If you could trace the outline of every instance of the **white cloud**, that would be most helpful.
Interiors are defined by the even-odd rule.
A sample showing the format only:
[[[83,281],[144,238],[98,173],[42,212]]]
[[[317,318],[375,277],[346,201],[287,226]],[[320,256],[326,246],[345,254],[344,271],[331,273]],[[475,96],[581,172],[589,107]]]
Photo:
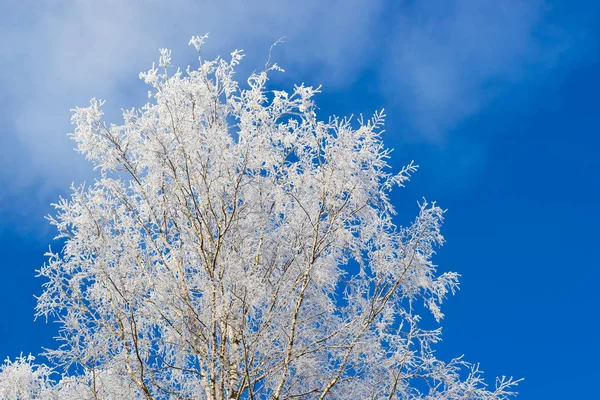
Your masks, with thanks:
[[[566,34],[545,23],[544,17],[549,8],[541,1],[535,0],[522,1],[518,0],[493,1],[467,0],[440,2],[425,0],[408,9],[397,19],[393,32],[393,43],[386,72],[393,82],[387,82],[386,87],[394,91],[405,91],[397,99],[411,121],[421,133],[438,137],[481,109],[509,83],[514,83],[533,74],[543,73],[554,66],[559,56],[568,46]]]
[[[193,34],[212,33],[206,50],[214,54],[226,54],[236,48],[244,48],[251,58],[244,64],[255,69],[265,63],[270,45],[283,35],[287,37],[287,44],[277,49],[279,63],[295,66],[291,71],[321,70],[322,74],[310,77],[315,85],[326,79],[333,84],[353,76],[368,60],[359,58],[366,50],[372,26],[380,10],[379,1],[305,1],[292,4],[276,1],[199,1],[185,0],[166,2],[154,0],[108,1],[58,0],[42,2],[23,1],[4,4],[0,21],[0,44],[4,48],[0,60],[7,70],[1,79],[3,95],[11,98],[11,112],[1,112],[3,144],[21,152],[19,169],[7,158],[3,163],[4,193],[22,189],[39,176],[51,186],[64,187],[68,182],[89,176],[89,168],[72,149],[73,145],[64,135],[71,130],[69,109],[77,105],[85,105],[90,97],[104,98],[113,111],[139,103],[144,91],[138,89],[137,72],[148,69],[157,56],[159,47],[173,47],[175,59],[184,57],[183,63],[194,62],[194,52],[185,45]],[[130,92],[136,93],[133,100]]]
[[[106,99],[110,119],[118,119],[117,110],[145,101],[137,73],[148,68],[157,58],[159,47],[172,47],[175,62],[180,65],[194,62],[195,53],[186,46],[190,36],[210,32],[207,51],[213,55],[226,54],[236,48],[243,48],[249,56],[242,66],[247,69],[262,68],[271,43],[286,35],[286,45],[276,47],[275,59],[288,70],[284,79],[341,88],[349,86],[365,69],[374,72],[389,105],[397,104],[407,117],[410,128],[432,137],[450,129],[485,106],[496,91],[498,82],[517,81],[528,74],[530,67],[551,67],[565,44],[562,35],[545,42],[539,37],[547,34],[544,22],[545,5],[540,1],[482,1],[476,0],[452,1],[396,2],[381,0],[309,0],[298,2],[229,0],[223,1],[180,0],[167,2],[156,0],[48,0],[44,2],[31,0],[0,4],[0,61],[4,67],[0,82],[6,104],[0,112],[0,145],[11,154],[0,160],[0,201],[11,193],[21,199],[34,188],[43,194],[90,176],[89,167],[72,149],[73,145],[65,136],[71,130],[69,108],[85,104],[93,96]]]

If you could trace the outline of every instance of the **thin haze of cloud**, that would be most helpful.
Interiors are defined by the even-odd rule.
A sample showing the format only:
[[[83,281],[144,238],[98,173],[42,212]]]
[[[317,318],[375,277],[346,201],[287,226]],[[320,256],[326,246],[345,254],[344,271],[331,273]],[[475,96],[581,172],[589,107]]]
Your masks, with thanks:
[[[0,117],[0,144],[23,154],[1,161],[0,182],[6,183],[2,194],[30,192],[32,186],[41,198],[55,188],[65,188],[73,180],[78,182],[91,177],[89,166],[72,150],[73,145],[64,135],[72,129],[69,122],[71,108],[86,104],[90,97],[106,98],[111,121],[118,121],[118,108],[127,108],[142,100],[144,91],[136,77],[139,71],[146,70],[157,57],[159,47],[173,48],[175,59],[185,57],[183,64],[194,63],[194,52],[186,46],[189,36],[210,32],[209,53],[225,55],[236,48],[243,48],[249,56],[242,68],[261,67],[270,45],[280,37],[286,36],[286,44],[276,49],[276,60],[288,70],[285,79],[305,81],[310,84],[325,84],[327,88],[348,86],[367,68],[375,72],[390,103],[399,105],[409,117],[409,126],[431,138],[453,127],[485,106],[494,93],[494,81],[515,81],[523,77],[528,65],[552,66],[560,46],[544,47],[535,34],[543,26],[544,4],[536,0],[529,2],[486,2],[474,1],[402,3],[401,8],[393,2],[361,0],[337,1],[308,1],[292,4],[264,0],[250,3],[240,0],[224,2],[182,0],[169,2],[135,0],[127,2],[112,0],[103,2],[62,0],[35,7],[27,1],[3,5],[0,35],[4,50],[0,58],[9,71],[0,78],[4,92],[12,103]],[[7,20],[16,16],[20,20],[18,25]]]
[[[78,105],[85,105],[92,96],[108,99],[107,108],[128,107],[132,104],[126,90],[136,83],[137,72],[148,69],[157,56],[159,47],[175,48],[175,57],[179,54],[195,55],[194,51],[185,46],[192,35],[211,32],[208,48],[216,54],[225,54],[240,47],[253,56],[265,59],[270,45],[281,36],[287,36],[288,45],[280,53],[282,60],[299,71],[318,65],[328,67],[339,80],[352,75],[362,64],[354,61],[352,68],[344,67],[344,56],[350,57],[364,50],[368,38],[353,38],[343,31],[344,27],[368,33],[378,11],[377,1],[366,7],[367,1],[333,2],[308,1],[298,5],[283,5],[277,1],[258,1],[249,6],[246,1],[214,2],[178,1],[169,3],[139,0],[130,2],[114,1],[98,2],[76,1],[49,2],[37,9],[26,2],[11,5],[12,9],[3,10],[4,18],[20,16],[20,25],[3,22],[0,32],[4,38],[4,51],[0,58],[10,71],[2,80],[3,90],[13,98],[13,110],[2,115],[4,143],[17,141],[28,154],[28,163],[12,169],[7,164],[3,173],[12,176],[7,180],[21,188],[37,174],[54,181],[61,187],[68,181],[80,180],[89,175],[89,169],[72,150],[73,145],[64,135],[71,130],[69,123],[70,109]]]
[[[544,2],[536,0],[526,1],[511,0],[503,1],[486,1],[472,0],[440,2],[426,0],[413,6],[399,19],[392,42],[393,51],[386,67],[393,82],[388,88],[404,91],[404,95],[397,98],[416,130],[434,139],[444,139],[446,132],[487,105],[506,85],[531,77],[532,71],[536,74],[543,73],[555,66],[561,53],[567,50],[569,39],[565,33],[546,23],[544,18],[549,8]]]

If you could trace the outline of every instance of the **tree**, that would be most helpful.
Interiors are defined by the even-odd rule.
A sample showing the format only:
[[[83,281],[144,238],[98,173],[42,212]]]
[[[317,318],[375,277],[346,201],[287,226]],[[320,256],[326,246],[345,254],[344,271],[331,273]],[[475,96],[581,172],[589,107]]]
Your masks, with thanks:
[[[159,66],[139,75],[151,88],[151,102],[140,109],[123,111],[123,125],[103,123],[102,102],[93,98],[88,108],[76,108],[72,117],[76,146],[100,171],[101,176],[93,185],[74,187],[71,198],[59,200],[55,217],[50,217],[65,245],[59,253],[52,252],[38,274],[47,279],[37,305],[37,314],[60,322],[59,347],[46,353],[55,369],[23,359],[5,364],[0,373],[2,398],[29,398],[25,395],[3,394],[14,381],[38,397],[74,399],[134,398],[225,399],[507,399],[517,381],[502,377],[492,389],[484,385],[479,368],[458,358],[445,363],[435,358],[432,346],[440,340],[440,329],[423,329],[420,316],[427,307],[438,321],[443,317],[439,303],[458,287],[457,273],[438,273],[431,259],[436,247],[444,242],[439,230],[444,212],[434,203],[423,202],[413,223],[406,227],[396,226],[389,194],[393,187],[403,185],[417,168],[411,163],[393,175],[387,163],[390,153],[381,142],[383,111],[369,120],[332,117],[326,123],[317,119],[312,98],[320,89],[301,85],[291,92],[266,90],[269,73],[280,68],[268,63],[264,71],[250,76],[245,90],[234,79],[235,68],[244,55],[236,50],[229,60],[201,61],[198,70],[172,71],[169,51],[162,49]],[[200,52],[204,37],[195,37],[189,42]]]

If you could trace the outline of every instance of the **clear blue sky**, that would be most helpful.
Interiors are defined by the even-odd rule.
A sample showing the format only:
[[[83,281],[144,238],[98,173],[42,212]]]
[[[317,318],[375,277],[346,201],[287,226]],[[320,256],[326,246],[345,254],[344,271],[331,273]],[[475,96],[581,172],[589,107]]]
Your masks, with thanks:
[[[33,322],[34,294],[40,294],[42,281],[33,277],[54,234],[43,218],[59,195],[67,195],[70,183],[94,179],[88,164],[71,150],[69,110],[95,96],[106,99],[110,117],[115,117],[119,109],[143,104],[146,92],[136,75],[157,59],[159,46],[174,49],[174,60],[184,66],[194,62],[194,51],[185,45],[192,34],[210,33],[208,53],[225,55],[239,47],[248,53],[241,74],[260,68],[266,60],[270,44],[284,35],[287,42],[274,50],[273,57],[287,72],[273,78],[273,86],[290,88],[292,83],[323,84],[323,94],[316,98],[323,116],[369,113],[385,107],[388,117],[384,141],[394,149],[392,163],[397,168],[413,159],[421,168],[406,189],[398,190],[393,199],[400,209],[399,222],[409,223],[422,196],[448,209],[444,231],[447,241],[436,257],[441,270],[453,270],[462,274],[460,291],[445,303],[444,342],[438,347],[441,358],[464,354],[469,361],[479,361],[489,380],[499,374],[526,378],[519,388],[521,399],[594,399],[600,374],[598,332],[600,263],[597,257],[600,216],[600,101],[600,6],[597,2],[468,0],[462,1],[307,1],[294,6],[261,0],[251,7],[242,2],[174,1],[170,7],[157,2],[82,2],[57,0],[52,2],[1,2],[0,7],[0,59],[3,71],[0,86],[0,357],[39,352],[41,346],[53,346],[54,323]]]

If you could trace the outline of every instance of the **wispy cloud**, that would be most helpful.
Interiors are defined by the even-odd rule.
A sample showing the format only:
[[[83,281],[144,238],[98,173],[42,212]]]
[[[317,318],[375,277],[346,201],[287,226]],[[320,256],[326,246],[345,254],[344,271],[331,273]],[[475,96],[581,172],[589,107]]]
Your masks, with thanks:
[[[484,107],[505,82],[516,82],[541,68],[551,68],[570,42],[544,21],[546,6],[540,1],[481,1],[475,0],[453,1],[397,2],[382,0],[310,0],[292,3],[267,0],[248,2],[243,0],[213,1],[182,0],[167,2],[155,0],[105,1],[62,0],[42,2],[4,2],[0,7],[0,61],[5,69],[0,77],[3,102],[0,117],[0,140],[5,156],[0,158],[0,207],[11,198],[20,201],[34,193],[40,196],[90,177],[89,166],[72,149],[73,145],[64,135],[71,130],[69,108],[85,104],[93,96],[106,99],[110,117],[117,118],[118,108],[139,105],[143,91],[135,77],[139,71],[146,70],[156,58],[158,47],[172,47],[176,63],[194,63],[194,52],[185,45],[192,34],[212,33],[206,50],[213,55],[226,54],[236,48],[244,48],[249,56],[243,65],[246,69],[260,68],[266,59],[270,44],[285,35],[287,44],[277,48],[276,58],[288,71],[287,79],[315,84],[324,83],[327,87],[349,85],[365,70],[373,71],[389,104],[401,106],[412,129],[431,137],[438,137]]]
[[[565,32],[547,22],[545,18],[549,8],[544,2],[536,0],[524,1],[519,0],[493,1],[467,0],[442,2],[425,0],[405,7],[404,12],[393,21],[393,40],[388,59],[386,89],[405,92],[396,98],[418,131],[430,136],[438,137],[481,109],[510,83],[514,84],[534,74],[540,74],[555,66],[561,54],[569,48],[572,38]]]
[[[207,50],[214,54],[226,54],[236,48],[242,48],[264,63],[270,45],[281,36],[286,36],[288,43],[278,54],[285,64],[294,64],[296,71],[318,68],[331,74],[312,76],[317,84],[319,80],[340,81],[355,74],[366,62],[358,57],[368,45],[368,35],[380,9],[380,1],[309,1],[288,5],[278,1],[198,1],[186,0],[169,2],[155,1],[65,1],[43,3],[26,1],[3,5],[0,33],[3,50],[0,59],[6,70],[1,79],[3,95],[11,98],[11,110],[0,113],[3,146],[20,152],[19,160],[5,159],[0,173],[7,184],[3,193],[30,183],[36,175],[64,187],[66,181],[79,180],[89,175],[89,169],[72,150],[73,145],[64,136],[69,130],[70,107],[84,104],[93,96],[109,99],[107,106],[113,110],[133,104],[129,94],[137,84],[137,72],[148,69],[157,56],[159,47],[175,48],[175,57],[182,54],[191,56],[183,62],[193,62],[194,52],[184,46],[192,35],[211,32]],[[249,60],[245,65],[262,66]],[[348,66],[347,58],[355,60]],[[368,33],[356,35],[350,31]]]

